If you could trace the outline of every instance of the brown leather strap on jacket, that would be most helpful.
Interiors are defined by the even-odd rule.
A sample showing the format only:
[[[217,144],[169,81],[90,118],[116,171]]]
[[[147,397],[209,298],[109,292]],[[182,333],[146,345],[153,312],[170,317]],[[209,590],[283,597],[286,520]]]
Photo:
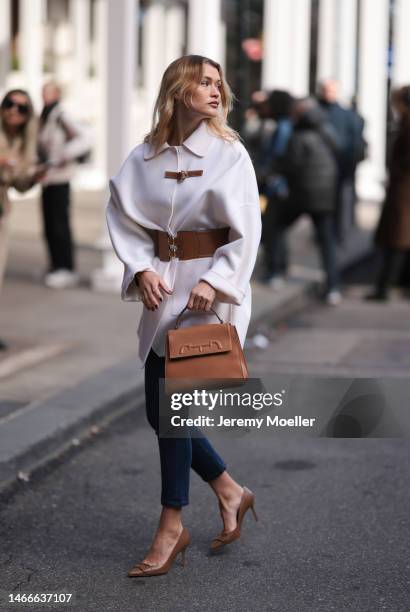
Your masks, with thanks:
[[[203,170],[183,170],[178,172],[170,171],[165,171],[165,178],[171,178],[176,179],[180,182],[189,177],[201,176],[203,174]]]
[[[212,257],[217,248],[229,242],[229,227],[215,229],[196,231],[179,231],[175,237],[170,236],[167,232],[157,231],[153,231],[153,237],[155,248],[155,254],[163,261],[169,261],[175,258],[182,260],[193,259],[207,257]]]

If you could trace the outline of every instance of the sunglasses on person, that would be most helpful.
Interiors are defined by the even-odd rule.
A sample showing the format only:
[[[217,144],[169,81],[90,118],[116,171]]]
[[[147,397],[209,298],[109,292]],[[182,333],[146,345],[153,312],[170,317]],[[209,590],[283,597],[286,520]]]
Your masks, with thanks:
[[[7,99],[2,103],[2,108],[8,110],[14,107],[18,110],[19,114],[24,115],[28,115],[30,108],[28,104],[25,104],[17,103],[11,99]]]

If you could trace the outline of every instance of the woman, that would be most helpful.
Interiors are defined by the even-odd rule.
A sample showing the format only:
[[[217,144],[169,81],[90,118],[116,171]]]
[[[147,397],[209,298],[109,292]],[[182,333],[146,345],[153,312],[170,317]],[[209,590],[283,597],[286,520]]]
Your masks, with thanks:
[[[143,301],[144,307],[139,329],[139,354],[145,369],[145,384],[147,419],[158,435],[158,379],[164,376],[165,333],[174,326],[178,313],[188,304],[188,316],[182,320],[182,326],[209,323],[211,305],[225,319],[236,325],[242,346],[250,319],[251,299],[250,279],[256,258],[261,230],[259,199],[254,170],[248,154],[235,131],[228,127],[226,120],[232,104],[232,96],[219,64],[203,56],[189,55],[173,61],[164,73],[155,107],[152,129],[143,142],[134,149],[110,184],[111,196],[107,209],[107,222],[114,249],[125,266],[122,290],[122,300]],[[161,516],[151,547],[143,561],[129,571],[128,576],[147,576],[167,572],[175,556],[187,547],[190,537],[181,520],[181,508],[188,504],[190,466],[211,486],[218,499],[224,530],[212,541],[211,550],[216,550],[238,538],[244,513],[254,504],[254,495],[245,487],[240,486],[227,472],[226,465],[203,435],[201,438],[169,439],[158,437],[162,477]],[[194,241],[197,246],[196,255],[183,256]]]
[[[388,299],[389,288],[396,282],[400,273],[406,252],[410,247],[410,86],[405,86],[392,92],[392,106],[400,118],[397,134],[393,145],[390,162],[390,173],[386,196],[375,238],[376,244],[383,249],[383,262],[375,290],[370,294],[366,296],[367,299],[384,301]]]
[[[24,90],[13,89],[4,96],[0,106],[0,291],[2,286],[6,264],[8,247],[8,229],[10,209],[10,202],[8,198],[8,190],[11,186],[22,192],[31,188],[38,177],[35,164],[36,160],[36,123],[33,112],[33,107],[29,95]],[[5,342],[0,340],[0,350],[7,348]]]

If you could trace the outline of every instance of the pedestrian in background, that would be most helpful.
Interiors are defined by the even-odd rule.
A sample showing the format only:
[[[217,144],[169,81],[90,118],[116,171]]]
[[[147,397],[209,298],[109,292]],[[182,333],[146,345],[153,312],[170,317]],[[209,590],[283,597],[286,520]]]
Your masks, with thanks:
[[[335,207],[335,197],[337,178],[337,160],[340,150],[338,140],[332,128],[328,123],[325,114],[313,98],[306,98],[296,102],[293,111],[294,126],[287,150],[282,161],[282,171],[287,180],[289,195],[288,205],[283,207],[277,217],[272,236],[272,246],[280,248],[283,233],[303,214],[308,214],[314,225],[323,266],[326,276],[325,301],[331,305],[337,305],[341,300],[333,225],[333,218]]]
[[[261,193],[263,178],[264,167],[266,162],[264,154],[270,143],[275,127],[274,123],[270,116],[269,109],[269,92],[261,90],[256,90],[251,95],[251,103],[244,113],[244,124],[241,132],[244,143],[251,158],[255,171],[257,179],[259,191]]]
[[[63,110],[61,104],[61,88],[55,83],[48,83],[43,88],[42,92],[44,105],[41,113],[40,120],[38,146],[38,153],[40,161],[48,166],[47,172],[42,180],[42,206],[43,230],[48,250],[49,262],[49,270],[45,277],[46,286],[56,289],[61,289],[77,285],[79,281],[79,275],[75,270],[74,251],[70,219],[70,182],[75,171],[76,161],[79,157],[88,153],[91,145],[88,133]]]
[[[398,280],[406,253],[410,248],[410,85],[393,90],[391,99],[393,110],[399,117],[398,128],[390,157],[389,178],[385,200],[375,236],[375,242],[383,251],[382,267],[377,281],[375,290],[366,297],[375,300],[387,300],[389,288]]]
[[[279,235],[274,229],[283,213],[283,209],[288,206],[288,198],[289,192],[286,178],[281,171],[281,163],[286,152],[292,132],[292,124],[291,115],[294,99],[287,91],[274,90],[269,93],[266,104],[259,105],[257,109],[262,119],[272,119],[275,123],[275,128],[271,137],[262,149],[259,170],[259,190],[267,199],[267,204],[262,219],[262,242],[264,253],[265,272],[262,281],[269,284],[273,289],[279,289],[283,284],[283,276],[286,275],[288,261],[285,234]],[[281,240],[280,244],[274,244],[273,235],[276,241]]]
[[[37,124],[34,114],[31,99],[26,91],[19,89],[14,89],[7,92],[0,105],[0,292],[2,285],[6,267],[9,237],[9,219],[11,207],[8,195],[9,188],[13,187],[19,191],[24,192],[31,188],[40,175],[36,166]],[[6,343],[0,339],[0,351],[7,348]]]
[[[339,91],[338,82],[334,79],[328,79],[319,84],[319,91],[318,100],[328,119],[339,139],[338,170],[336,192],[336,204],[334,216],[334,233],[339,244],[343,244],[352,225],[354,207],[355,189],[353,184],[357,164],[364,159],[366,146],[363,136],[364,123],[354,109],[347,109],[338,103]]]
[[[159,436],[159,379],[165,377],[165,344],[167,331],[174,327],[179,313],[188,305],[188,317],[181,322],[186,325],[209,323],[209,310],[213,306],[222,319],[236,325],[240,341],[243,346],[251,314],[251,295],[250,278],[254,267],[260,239],[261,225],[258,188],[252,162],[238,135],[227,123],[227,116],[232,106],[232,95],[219,63],[199,55],[187,55],[172,62],[164,73],[155,107],[152,129],[143,142],[134,149],[110,183],[111,196],[107,209],[107,223],[115,251],[125,267],[122,294],[124,300],[143,300],[144,308],[139,330],[140,357],[145,366],[145,386],[147,419],[157,434],[160,454],[162,489],[161,499],[162,509],[159,525],[150,549],[144,560],[129,571],[129,577],[144,577],[167,572],[177,554],[184,551],[189,543],[189,532],[183,527],[181,509],[189,503],[189,483],[191,467],[212,489],[218,500],[224,530],[211,542],[211,550],[215,551],[239,539],[243,514],[254,505],[254,494],[231,477],[223,460],[199,430],[186,438],[168,438]],[[159,244],[169,245],[163,252]],[[176,249],[171,252],[171,240]]]

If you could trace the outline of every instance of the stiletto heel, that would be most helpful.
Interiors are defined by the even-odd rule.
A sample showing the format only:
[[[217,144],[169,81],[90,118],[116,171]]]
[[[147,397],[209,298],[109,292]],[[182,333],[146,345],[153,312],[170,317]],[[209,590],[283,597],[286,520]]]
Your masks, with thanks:
[[[160,566],[155,566],[142,562],[133,567],[128,573],[128,577],[146,577],[156,575],[165,574],[168,572],[177,556],[181,553],[182,557],[182,565],[186,565],[185,555],[186,549],[190,542],[189,531],[184,527],[179,538],[169,556],[167,560]]]
[[[186,546],[181,552],[181,565],[185,567],[186,565],[186,555],[185,557],[186,551]]]
[[[255,495],[247,487],[243,487],[243,491],[241,501],[237,513],[237,526],[233,531],[227,532],[223,531],[217,536],[213,540],[211,544],[211,551],[215,551],[240,538],[242,521],[247,510],[251,508],[253,514],[256,521],[258,520],[254,507]]]

